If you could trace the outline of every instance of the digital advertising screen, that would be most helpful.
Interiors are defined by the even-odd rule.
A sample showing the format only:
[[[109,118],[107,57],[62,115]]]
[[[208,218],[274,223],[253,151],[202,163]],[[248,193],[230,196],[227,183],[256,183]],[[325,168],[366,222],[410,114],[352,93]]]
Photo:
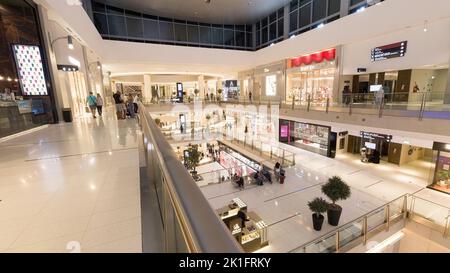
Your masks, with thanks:
[[[44,73],[40,49],[39,46],[31,45],[16,45],[18,44],[12,46],[18,74],[20,82],[22,89],[22,94],[27,96],[42,95],[48,95],[47,87]]]
[[[283,138],[287,138],[289,134],[289,126],[287,125],[281,125],[281,131],[280,136]]]

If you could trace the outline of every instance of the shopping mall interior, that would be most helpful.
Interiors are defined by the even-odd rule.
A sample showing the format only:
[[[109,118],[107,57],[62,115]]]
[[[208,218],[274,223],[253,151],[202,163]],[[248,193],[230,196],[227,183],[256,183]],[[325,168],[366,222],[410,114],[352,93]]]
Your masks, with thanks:
[[[0,0],[0,249],[3,253],[300,253],[450,253],[450,0],[390,0],[207,0]]]

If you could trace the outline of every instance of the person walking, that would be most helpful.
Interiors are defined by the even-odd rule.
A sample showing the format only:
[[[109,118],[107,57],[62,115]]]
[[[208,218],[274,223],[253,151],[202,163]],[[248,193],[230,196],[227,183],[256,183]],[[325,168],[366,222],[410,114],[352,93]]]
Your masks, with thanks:
[[[116,114],[118,119],[124,119],[125,117],[123,115],[123,99],[122,99],[120,91],[118,91],[113,95],[114,103],[115,101]]]
[[[134,109],[134,113],[136,113],[137,115],[138,111],[138,104],[139,98],[137,94],[135,95],[134,96],[133,101]]]
[[[127,113],[129,113],[130,118],[134,118],[135,116],[135,107],[133,101],[133,96],[130,94],[127,99]]]
[[[103,99],[104,98],[102,98],[100,93],[97,93],[97,99],[96,97],[97,103],[97,111],[99,115],[99,116],[103,116],[102,115]]]
[[[86,102],[88,105],[92,114],[93,118],[96,118],[96,112],[97,102],[96,98],[93,94],[93,92],[89,92],[89,96],[86,98]]]
[[[248,93],[250,103],[252,103],[252,93],[250,90],[249,95]]]
[[[343,100],[344,104],[348,105],[350,102],[350,90],[348,85],[344,86],[344,88],[342,94],[343,92]]]
[[[278,162],[277,161],[274,167],[274,172],[275,178],[278,182],[280,178],[280,174],[281,164]]]

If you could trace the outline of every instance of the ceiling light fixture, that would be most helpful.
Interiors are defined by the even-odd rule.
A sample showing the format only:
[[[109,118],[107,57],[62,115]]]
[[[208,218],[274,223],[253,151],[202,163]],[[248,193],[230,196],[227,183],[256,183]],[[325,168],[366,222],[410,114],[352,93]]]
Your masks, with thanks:
[[[74,49],[73,39],[74,38],[70,35],[67,36],[59,37],[55,39],[51,42],[51,47],[53,51],[53,44],[57,41],[63,39],[67,39],[68,47],[68,48],[72,50]]]
[[[69,35],[68,37],[67,35],[68,47],[68,48],[72,50],[74,49],[73,40],[71,35]]]
[[[423,31],[426,32],[428,31],[428,22],[426,19],[424,23],[424,27]]]

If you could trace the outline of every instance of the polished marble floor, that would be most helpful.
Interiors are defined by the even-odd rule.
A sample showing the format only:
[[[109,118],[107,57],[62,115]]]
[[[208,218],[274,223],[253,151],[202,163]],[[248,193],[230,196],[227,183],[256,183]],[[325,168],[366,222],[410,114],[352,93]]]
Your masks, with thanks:
[[[136,120],[116,120],[112,112],[107,111],[102,118],[93,119],[88,117],[75,120],[71,123],[62,123],[0,143],[0,170],[2,174],[0,180],[0,252],[142,252],[141,232],[138,141],[140,133]]]

